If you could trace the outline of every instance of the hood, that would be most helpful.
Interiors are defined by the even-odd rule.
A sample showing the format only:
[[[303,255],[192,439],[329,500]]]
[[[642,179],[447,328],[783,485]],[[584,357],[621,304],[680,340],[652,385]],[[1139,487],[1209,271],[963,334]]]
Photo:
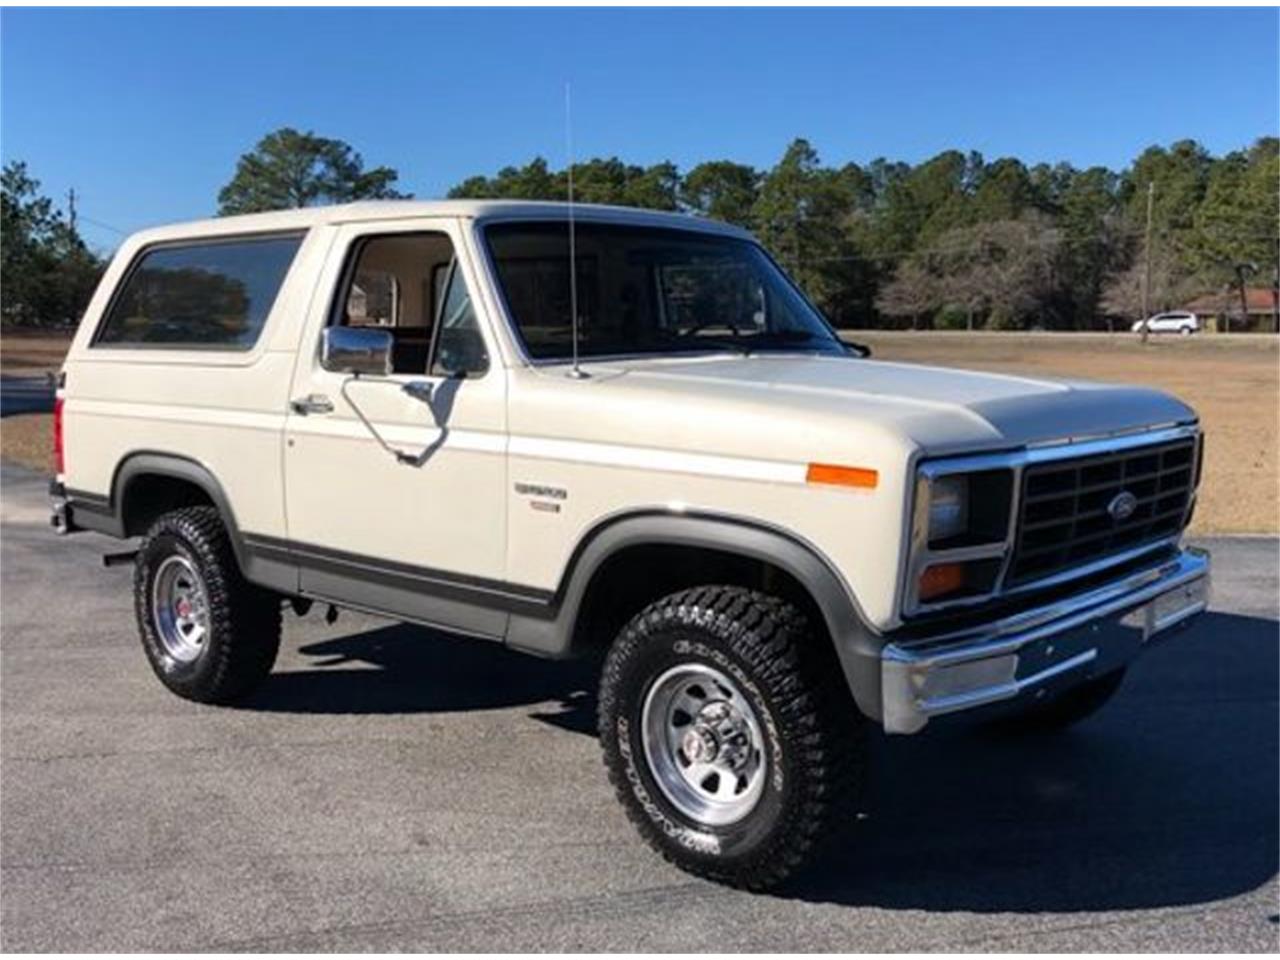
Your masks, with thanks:
[[[690,417],[704,405],[722,409],[720,402],[743,404],[789,418],[802,427],[807,416],[825,422],[832,417],[850,418],[895,434],[929,454],[978,451],[1128,431],[1195,419],[1195,412],[1172,396],[1146,388],[1083,381],[999,374],[866,359],[775,354],[758,356],[649,359],[591,365],[592,375],[628,393],[634,390],[664,394],[685,404]]]

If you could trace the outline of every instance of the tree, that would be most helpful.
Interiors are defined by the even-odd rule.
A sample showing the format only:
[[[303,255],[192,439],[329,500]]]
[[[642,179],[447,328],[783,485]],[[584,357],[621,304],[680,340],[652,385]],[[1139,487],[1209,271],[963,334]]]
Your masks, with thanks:
[[[825,167],[809,141],[794,139],[773,168],[763,172],[727,159],[698,164],[682,177],[670,162],[640,168],[615,157],[588,160],[575,167],[576,196],[582,201],[684,210],[751,228],[812,298],[837,323],[870,325],[920,319],[941,309],[998,325],[1034,323],[1061,328],[1091,328],[1100,314],[1130,313],[1134,278],[1140,277],[1148,184],[1155,183],[1152,303],[1166,305],[1234,283],[1237,263],[1257,263],[1265,271],[1274,263],[1280,217],[1280,140],[1264,136],[1247,149],[1216,158],[1192,139],[1146,149],[1126,170],[1076,169],[1066,163],[1028,165],[1010,156],[987,162],[980,153],[948,150],[915,165],[878,158],[866,166]],[[450,196],[564,199],[565,176],[537,158],[529,164],[467,179],[450,191]]]
[[[574,191],[577,202],[629,206],[663,210],[677,210],[680,179],[677,168],[671,162],[662,162],[647,168],[626,164],[616,157],[596,158],[574,165]],[[544,158],[538,157],[522,168],[505,167],[493,178],[478,176],[468,178],[450,190],[448,196],[452,198],[495,199],[567,200],[568,191],[566,171],[550,172]]]
[[[690,170],[684,177],[680,187],[681,205],[691,213],[749,228],[752,221],[752,210],[757,198],[760,182],[760,174],[752,167],[726,160],[703,163]]]
[[[1174,251],[1158,245],[1153,249],[1150,282],[1150,309],[1154,312],[1173,308],[1188,299],[1201,289],[1200,284],[1185,270]],[[1112,274],[1103,287],[1100,304],[1108,314],[1135,320],[1143,318],[1143,287],[1145,280],[1145,249],[1139,244],[1129,266]]]
[[[25,162],[6,163],[0,178],[0,288],[0,317],[6,325],[33,326],[70,325],[78,319],[94,290],[103,266],[102,261],[87,248],[74,228],[39,190],[40,182],[29,176]]]
[[[1103,167],[1094,167],[1071,176],[1070,183],[1061,192],[1061,215],[1059,219],[1063,242],[1061,265],[1064,292],[1076,327],[1090,326],[1098,312],[1103,292],[1110,276],[1132,258],[1133,245],[1126,233],[1118,198],[1119,177]]]
[[[658,210],[673,211],[678,210],[680,179],[678,168],[668,160],[644,169],[629,167],[622,194],[622,205]]]
[[[851,315],[870,313],[869,308],[852,309],[849,302],[853,293],[865,299],[874,292],[866,282],[870,275],[870,264],[858,254],[851,233],[851,213],[857,208],[859,191],[869,182],[854,164],[838,170],[821,168],[817,153],[807,141],[799,138],[790,145],[777,165],[764,176],[753,210],[753,219],[760,238],[780,259],[807,294],[836,324],[844,324]]]
[[[1003,158],[984,166],[978,173],[978,182],[969,207],[967,219],[971,222],[985,222],[1001,220],[1014,220],[1036,204],[1036,189],[1026,168],[1020,161],[1010,158]]]
[[[393,189],[399,175],[394,169],[384,166],[365,171],[361,155],[343,141],[319,137],[311,132],[302,132],[286,127],[264,136],[252,151],[239,157],[234,177],[219,192],[219,215],[227,215],[305,207],[319,204],[348,202],[353,200],[398,198],[404,196]]]
[[[546,159],[536,156],[531,162],[519,168],[512,166],[502,168],[495,177],[475,176],[468,178],[450,190],[448,194],[449,198],[490,199],[560,200],[565,198],[565,184],[563,174],[551,174]]]
[[[1246,152],[1234,152],[1215,162],[1209,174],[1204,199],[1195,212],[1195,229],[1191,252],[1193,264],[1206,285],[1229,282],[1238,263],[1253,263],[1261,266],[1273,263],[1280,222],[1280,142],[1275,138],[1261,138]]]
[[[943,305],[943,290],[937,277],[912,258],[902,263],[891,280],[883,286],[875,300],[876,309],[890,317],[904,317],[910,320],[912,329],[918,328],[921,319],[934,313]]]
[[[1043,322],[1042,309],[1052,295],[1055,280],[1054,265],[1058,243],[1057,232],[1041,216],[1029,216],[1019,220],[998,221],[955,229],[941,236],[925,255],[936,266],[944,299],[986,316],[987,326],[997,328],[1024,327],[1033,321]]]
[[[1171,249],[1182,266],[1190,267],[1189,257],[1194,244],[1193,236],[1195,213],[1205,195],[1214,161],[1202,145],[1193,140],[1183,140],[1172,144],[1169,148],[1151,147],[1143,152],[1123,178],[1122,192],[1126,199],[1126,213],[1130,229],[1136,235],[1142,233],[1145,223],[1148,185],[1154,183],[1153,232],[1159,247]]]

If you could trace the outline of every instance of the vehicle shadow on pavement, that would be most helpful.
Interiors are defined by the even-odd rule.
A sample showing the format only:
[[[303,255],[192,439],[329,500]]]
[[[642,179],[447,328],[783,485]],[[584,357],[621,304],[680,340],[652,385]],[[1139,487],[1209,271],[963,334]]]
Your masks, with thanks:
[[[1207,903],[1250,891],[1276,878],[1280,789],[1277,684],[1280,660],[1276,620],[1210,612],[1189,630],[1141,658],[1114,701],[1090,720],[1058,734],[1002,735],[967,721],[936,723],[915,737],[873,736],[870,768],[876,772],[858,818],[840,838],[825,843],[819,860],[775,895],[788,899],[904,910],[991,912],[1061,912],[1134,909]],[[301,653],[315,660],[311,668],[274,673],[244,708],[265,711],[361,714],[452,712],[528,706],[530,717],[576,733],[595,735],[596,663],[539,661],[493,644],[407,625],[394,625],[302,646]]]
[[[812,901],[935,911],[1060,912],[1133,909],[1207,903],[1251,891],[1276,879],[1280,788],[1277,703],[1278,639],[1275,620],[1210,612],[1182,636],[1149,652],[1134,668],[1115,700],[1087,722],[1057,734],[1002,735],[972,724],[940,725],[913,738],[876,737],[871,768],[879,773],[866,798],[863,817],[781,896]]]
[[[260,711],[338,714],[379,714],[453,712],[527,706],[540,707],[531,717],[570,731],[595,735],[596,666],[587,661],[550,661],[515,653],[496,643],[461,637],[409,624],[399,624],[305,645],[299,651],[315,660],[314,668],[274,673],[242,707]]]

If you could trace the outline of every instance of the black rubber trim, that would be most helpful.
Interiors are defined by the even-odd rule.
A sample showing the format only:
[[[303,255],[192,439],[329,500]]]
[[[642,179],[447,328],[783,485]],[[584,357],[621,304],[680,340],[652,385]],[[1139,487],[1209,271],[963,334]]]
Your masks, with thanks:
[[[66,501],[63,510],[67,533],[89,531],[120,539],[124,537],[122,527],[108,499],[99,495],[65,488],[59,483],[60,492],[56,492],[51,484],[51,496],[55,498],[62,497]]]
[[[217,508],[226,527],[237,559],[246,572],[243,544],[234,513],[222,488],[210,470],[202,464],[190,458],[160,451],[141,450],[127,455],[115,468],[109,495],[72,488],[64,487],[66,500],[73,510],[79,526],[119,539],[142,534],[141,530],[129,531],[122,511],[130,482],[141,476],[163,476],[190,482],[205,492]]]
[[[835,566],[810,544],[782,529],[743,518],[704,512],[676,512],[659,509],[639,510],[606,518],[577,542],[556,590],[552,591],[377,558],[260,534],[242,534],[220,484],[206,467],[194,460],[160,452],[140,451],[127,457],[116,470],[110,499],[91,494],[75,501],[76,519],[86,528],[123,538],[127,533],[120,509],[132,478],[144,475],[170,476],[194,483],[207,493],[221,515],[242,571],[248,580],[288,594],[303,592],[296,574],[308,570],[363,587],[352,596],[369,594],[370,602],[361,606],[396,616],[447,625],[458,619],[479,617],[486,610],[511,616],[505,637],[512,646],[547,657],[573,656],[575,621],[593,576],[616,551],[645,543],[699,546],[779,564],[812,594],[832,635],[849,685],[863,713],[877,720],[881,711],[879,653],[885,641],[870,625]],[[430,607],[431,617],[398,609],[406,604]]]
[[[111,510],[111,497],[77,489],[65,487],[55,481],[51,486],[50,493],[54,496],[64,496],[70,501],[74,501],[81,507],[87,506],[105,510]],[[55,484],[58,489],[54,490]]]
[[[433,595],[531,616],[551,617],[554,613],[552,592],[495,580],[419,566],[258,534],[246,534],[243,538],[249,551],[266,559],[292,563],[302,568],[322,571],[349,578],[397,588],[421,591]]]
[[[700,511],[678,512],[654,508],[622,514],[603,520],[577,543],[556,593],[551,617],[524,617],[513,613],[508,635],[508,645],[554,659],[579,654],[582,638],[575,635],[577,617],[596,573],[619,551],[643,545],[668,545],[710,549],[766,562],[784,569],[810,593],[822,615],[837,652],[848,683],[862,712],[878,721],[881,710],[879,653],[885,641],[868,622],[853,594],[832,563],[817,548],[785,530],[743,518]]]

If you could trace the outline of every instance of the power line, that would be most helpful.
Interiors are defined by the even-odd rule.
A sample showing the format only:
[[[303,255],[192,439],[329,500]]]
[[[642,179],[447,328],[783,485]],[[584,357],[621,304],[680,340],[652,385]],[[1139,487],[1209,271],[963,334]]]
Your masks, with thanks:
[[[106,230],[121,236],[128,236],[132,231],[123,230],[113,226],[81,214],[79,214],[78,219],[86,223]]]

